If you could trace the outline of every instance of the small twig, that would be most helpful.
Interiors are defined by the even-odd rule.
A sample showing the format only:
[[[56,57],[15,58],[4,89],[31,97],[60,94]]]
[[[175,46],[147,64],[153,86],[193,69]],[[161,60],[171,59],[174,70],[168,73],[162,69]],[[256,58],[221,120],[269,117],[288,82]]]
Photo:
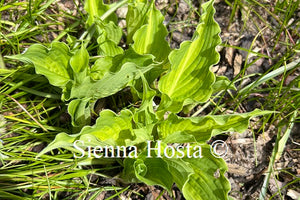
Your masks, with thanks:
[[[15,99],[11,96],[7,94],[3,94],[9,97],[11,99],[25,112],[30,116],[30,118],[34,120],[34,122],[35,122],[46,132],[48,132],[48,130],[34,118],[21,104]]]

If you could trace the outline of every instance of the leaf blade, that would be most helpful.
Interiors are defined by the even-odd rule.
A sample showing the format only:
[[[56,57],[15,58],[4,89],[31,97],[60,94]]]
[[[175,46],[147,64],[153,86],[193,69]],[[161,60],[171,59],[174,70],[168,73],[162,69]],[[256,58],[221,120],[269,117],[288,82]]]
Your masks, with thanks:
[[[120,114],[121,115],[116,115],[113,111],[109,110],[104,110],[100,113],[100,117],[97,120],[95,125],[93,126],[87,126],[82,129],[80,133],[80,135],[86,135],[86,134],[95,136],[99,141],[102,141],[112,145],[126,145],[127,141],[129,144],[133,139],[134,141],[134,135],[131,122],[133,117],[132,113],[128,110],[122,110]]]
[[[9,58],[15,59],[19,60],[28,64],[32,64],[35,68],[37,74],[45,75],[46,77],[52,85],[64,88],[67,83],[71,78],[71,71],[70,67],[68,63],[72,55],[70,52],[69,48],[65,43],[57,42],[53,42],[49,49],[44,46],[39,44],[35,44],[29,47],[25,53],[13,56],[9,56]]]
[[[194,172],[189,175],[184,185],[182,190],[184,197],[188,200],[209,200],[214,199],[212,200],[224,199],[224,200],[228,199],[228,193],[230,190],[230,183],[226,178],[224,174],[228,170],[225,161],[221,158],[216,158],[211,154],[209,145],[205,144],[202,144],[202,159],[192,158],[182,158],[187,163],[193,168]]]
[[[248,127],[250,118],[255,116],[274,113],[271,111],[262,111],[257,109],[253,111],[248,113],[225,115],[210,115],[198,117],[188,117],[190,118],[179,117],[174,114],[169,115],[168,119],[161,122],[158,126],[159,137],[166,143],[174,143],[193,142],[197,141],[202,143],[208,140],[213,136],[223,133],[232,131],[241,133],[245,131]]]
[[[136,64],[132,63],[125,63],[119,71],[115,73],[106,73],[100,80],[94,81],[89,77],[86,77],[82,84],[73,85],[70,94],[65,95],[67,99],[78,98],[83,98],[87,97],[88,98],[97,99],[109,96],[121,90],[126,87],[129,82],[140,77],[138,72],[140,69],[143,73],[151,69],[153,66],[149,66],[140,68]]]
[[[170,51],[170,47],[165,39],[168,33],[166,28],[163,24],[164,18],[160,12],[155,7],[154,3],[152,3],[152,4],[148,11],[147,16],[147,23],[140,28],[140,29],[136,31],[133,37],[134,44],[132,46],[135,51],[140,54],[151,54],[155,56],[158,61],[162,61],[165,60],[168,55]]]
[[[171,188],[173,183],[173,178],[171,173],[169,172],[167,163],[162,159],[160,158],[146,158],[144,159],[138,159],[134,164],[135,174],[138,179],[142,181],[148,185],[157,185],[161,186],[170,192],[171,192]]]
[[[159,89],[162,93],[162,102],[159,108],[160,112],[164,113],[165,111],[178,112],[182,109],[182,106],[195,102],[206,102],[212,93],[212,85],[215,80],[215,75],[210,70],[211,66],[219,61],[219,54],[215,51],[216,46],[220,44],[221,40],[219,36],[220,30],[219,26],[213,18],[215,11],[213,7],[213,0],[202,5],[204,13],[201,17],[201,22],[198,26],[193,40],[182,43],[179,50],[173,50],[169,56],[169,58],[171,65],[171,69],[167,74],[163,76],[159,82]]]

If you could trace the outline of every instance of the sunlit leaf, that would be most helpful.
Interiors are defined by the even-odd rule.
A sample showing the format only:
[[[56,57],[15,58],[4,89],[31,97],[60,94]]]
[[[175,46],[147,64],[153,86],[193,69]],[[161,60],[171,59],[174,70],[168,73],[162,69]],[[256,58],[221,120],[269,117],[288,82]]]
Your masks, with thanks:
[[[162,14],[155,7],[154,3],[152,1],[152,4],[149,10],[148,9],[147,18],[145,24],[141,28],[136,31],[133,37],[134,42],[133,47],[133,48],[137,53],[142,54],[151,54],[155,56],[158,61],[162,61],[165,60],[168,55],[170,51],[170,47],[165,39],[168,33],[166,28],[163,24],[164,18]]]
[[[189,175],[194,172],[192,168],[189,165],[189,164],[180,159],[174,158],[176,159],[164,159],[164,160],[168,165],[169,170],[173,177],[174,181],[179,189],[182,190],[183,185],[184,185],[187,180]]]
[[[112,22],[110,21],[109,23],[101,22],[99,22],[99,36],[97,40],[97,41],[99,45],[99,54],[105,56],[113,56],[124,53],[123,52],[123,49],[120,47],[118,45],[122,36],[122,32],[121,28],[117,26]]]
[[[79,50],[76,51],[74,55],[70,58],[70,64],[72,68],[75,73],[79,73],[83,71],[88,67],[89,61],[89,56],[88,52],[83,45]]]
[[[110,6],[110,5],[105,4],[104,5],[103,0],[86,0],[85,3],[84,9],[86,10],[89,15],[87,20],[87,24],[90,26],[105,13],[109,10]],[[115,13],[114,13],[109,16],[109,17],[104,20],[107,21],[112,21],[116,22],[117,21],[117,17]]]
[[[145,158],[143,159],[137,159],[134,163],[135,174],[137,178],[148,185],[157,185],[161,186],[166,189],[170,192],[171,190],[172,185],[174,181],[172,176],[168,169],[168,165],[160,158]]]
[[[88,126],[84,127],[80,133],[81,135],[88,134],[96,136],[97,140],[104,141],[112,145],[125,145],[127,141],[128,140],[134,140],[134,138],[131,121],[132,121],[132,113],[128,110],[122,110],[120,114],[121,115],[117,115],[113,112],[109,110],[103,110],[100,114],[100,116],[97,120],[95,125],[93,126]]]
[[[50,83],[55,86],[61,87],[63,88],[70,80],[72,76],[72,71],[69,65],[69,60],[72,55],[70,52],[69,48],[65,43],[57,42],[53,42],[49,49],[44,46],[39,44],[35,44],[29,47],[25,53],[13,56],[9,56],[9,58],[16,59],[26,63],[31,64],[35,67],[36,73],[46,76]]]
[[[240,114],[222,115],[209,115],[198,117],[188,117],[190,118],[179,117],[173,114],[170,115],[167,120],[162,121],[158,126],[159,137],[166,143],[172,143],[176,142],[180,143],[185,142],[204,142],[208,140],[213,136],[223,133],[228,132],[238,132],[243,133],[248,127],[250,118],[255,116],[273,113],[269,111],[260,111],[258,109],[252,112]]]
[[[150,6],[150,4],[148,3],[134,2],[136,3],[129,3],[128,6],[128,11],[126,16],[127,32],[127,44],[129,44],[133,42],[133,36],[137,30],[145,24],[146,20],[146,15]]]
[[[143,75],[142,73],[141,76],[141,77],[143,85],[143,94],[141,106],[138,108],[134,114],[134,119],[138,126],[142,127],[147,125],[152,124],[157,121],[156,116],[154,113],[153,106],[153,99],[156,93],[153,89],[150,88],[147,81]]]
[[[60,148],[64,148],[69,150],[72,151],[76,151],[73,147],[73,145],[74,141],[78,138],[79,134],[69,135],[65,133],[61,133],[57,134],[54,140],[45,148],[36,156],[39,157],[44,154],[54,149]]]
[[[171,64],[171,70],[164,76],[163,76],[159,82],[159,89],[163,94],[161,103],[159,109],[159,114],[162,115],[166,111],[170,111],[176,113],[180,111],[183,105],[190,104],[194,102],[203,102],[207,101],[213,92],[212,85],[215,80],[215,75],[210,70],[211,66],[215,64],[219,61],[219,55],[215,49],[221,42],[219,35],[220,31],[219,25],[215,21],[213,17],[215,12],[213,5],[213,1],[203,4],[203,13],[201,17],[201,23],[198,25],[192,41],[187,41],[182,43],[179,50],[172,51],[169,57]]]
[[[74,73],[73,74],[73,78],[77,84],[82,82],[87,75],[89,70],[89,56],[88,52],[84,46],[82,44],[82,47],[78,50],[75,53],[70,59],[70,65],[72,68]]]
[[[183,160],[187,163],[193,168],[194,172],[189,175],[187,180],[183,186],[182,190],[184,197],[188,200],[205,200],[216,199],[214,200],[224,199],[224,200],[228,199],[228,193],[230,190],[230,184],[224,175],[227,170],[226,162],[221,158],[216,158],[211,154],[210,147],[206,144],[202,144],[202,158],[184,158]]]
[[[91,68],[91,75],[94,80],[98,80],[102,78],[106,73],[115,73],[120,70],[123,65],[128,62],[133,63],[140,67],[146,67],[153,63],[154,57],[155,56],[149,55],[142,55],[138,54],[131,48],[127,49],[129,50],[124,51],[124,53],[113,57],[111,56],[106,56],[102,58],[97,59],[95,63]]]
[[[66,94],[66,99],[75,98],[82,98],[86,97],[88,98],[97,99],[109,96],[116,93],[126,87],[129,82],[140,77],[139,70],[140,70],[144,73],[152,68],[152,66],[145,67],[141,68],[137,66],[133,63],[125,63],[119,71],[115,73],[106,73],[100,80],[94,81],[90,77],[86,77],[82,84],[77,85],[73,85],[70,94]]]

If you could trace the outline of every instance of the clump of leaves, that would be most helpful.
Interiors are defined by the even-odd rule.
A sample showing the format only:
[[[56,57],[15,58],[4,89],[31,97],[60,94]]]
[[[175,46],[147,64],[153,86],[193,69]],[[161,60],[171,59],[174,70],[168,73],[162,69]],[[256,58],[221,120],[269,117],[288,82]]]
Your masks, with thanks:
[[[177,114],[189,106],[205,102],[215,93],[227,87],[229,82],[226,77],[217,77],[211,72],[210,68],[219,61],[219,54],[215,49],[221,43],[219,26],[214,19],[215,10],[213,6],[213,0],[207,2],[202,5],[203,13],[192,40],[183,42],[179,49],[171,50],[166,39],[168,32],[163,23],[165,17],[155,8],[154,1],[129,1],[126,19],[127,27],[126,41],[129,49],[124,49],[118,46],[123,34],[122,29],[116,25],[116,16],[112,11],[125,3],[107,5],[100,1],[88,0],[85,7],[89,15],[87,25],[98,43],[98,52],[101,56],[90,66],[89,53],[86,48],[87,44],[83,42],[80,48],[71,50],[67,44],[60,42],[53,42],[49,48],[38,44],[33,45],[23,54],[10,57],[34,65],[37,74],[42,74],[48,79],[50,84],[61,88],[62,94],[61,99],[68,104],[68,111],[72,118],[72,125],[76,127],[77,133],[59,133],[54,140],[38,155],[40,156],[56,148],[64,148],[74,152],[74,157],[82,157],[87,147],[100,147],[107,146],[111,147],[110,156],[114,155],[113,147],[123,147],[122,159],[123,171],[120,175],[126,182],[143,182],[149,185],[159,185],[171,193],[171,187],[175,182],[186,199],[227,199],[230,188],[229,182],[224,175],[227,169],[226,164],[222,158],[216,158],[210,151],[210,147],[206,142],[213,136],[230,131],[243,132],[248,126],[249,119],[253,116],[269,113],[257,110],[250,113],[227,115],[209,115],[198,117],[181,117]],[[101,111],[95,124],[91,126],[91,111],[95,101],[115,94],[126,87],[130,87],[133,95],[142,100],[140,106],[125,107],[118,114],[108,109]],[[98,149],[95,159],[103,159],[103,152]],[[154,106],[154,97],[161,98],[158,107]],[[138,148],[128,154],[132,156],[126,156],[126,150],[134,148]],[[76,140],[81,148],[74,146]],[[176,144],[178,148],[174,151]]]

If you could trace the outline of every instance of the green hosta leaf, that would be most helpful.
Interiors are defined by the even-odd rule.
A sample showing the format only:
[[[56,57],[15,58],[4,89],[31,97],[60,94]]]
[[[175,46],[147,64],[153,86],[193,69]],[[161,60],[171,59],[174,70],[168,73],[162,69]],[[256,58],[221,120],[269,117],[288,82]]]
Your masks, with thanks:
[[[100,22],[99,27],[99,36],[97,40],[99,47],[100,52],[99,53],[100,55],[109,56],[113,56],[124,53],[123,52],[123,50],[121,47],[117,46],[119,43],[122,36],[122,32],[121,28],[117,26],[112,22],[111,21],[108,23]]]
[[[100,80],[105,74],[110,72],[111,67],[113,66],[113,62],[114,58],[118,57],[119,56],[113,57],[106,56],[98,59],[97,59],[93,66],[91,67],[91,71],[90,76],[95,80]]]
[[[45,154],[47,152],[57,148],[64,148],[69,150],[73,152],[78,152],[78,149],[74,148],[74,143],[76,140],[80,140],[79,146],[81,145],[86,147],[90,146],[94,147],[98,145],[105,146],[105,145],[120,146],[124,145],[127,146],[132,144],[132,142],[135,138],[132,128],[132,113],[128,110],[122,110],[119,116],[113,112],[109,110],[103,110],[100,114],[100,116],[97,120],[95,126],[85,126],[79,134],[69,135],[65,133],[60,133],[56,136],[55,140],[46,147],[38,156]],[[86,149],[83,146],[82,149]]]
[[[230,185],[228,181],[223,175],[219,178],[214,180],[214,177],[210,176],[202,172],[197,170],[196,173],[190,174],[187,181],[183,187],[182,191],[186,200],[217,200],[221,199],[225,200],[229,198],[227,194],[230,190]]]
[[[215,80],[215,75],[210,70],[211,66],[215,64],[219,61],[219,54],[215,51],[216,46],[220,44],[221,40],[219,36],[220,30],[219,26],[213,18],[215,11],[213,7],[213,1],[210,1],[202,5],[203,11],[201,18],[201,22],[198,26],[194,35],[193,40],[182,43],[179,50],[172,51],[169,57],[171,64],[171,70],[164,76],[163,76],[159,82],[159,90],[163,93],[161,103],[159,109],[159,115],[163,115],[164,111],[170,111],[176,113],[180,111],[183,105],[190,104],[194,102],[203,102],[207,101],[213,92],[212,85]]]
[[[86,0],[85,3],[84,9],[86,10],[89,15],[87,22],[88,25],[90,26],[105,13],[110,9],[110,5],[105,4],[104,5],[103,0]],[[115,13],[112,13],[112,14],[104,20],[107,22],[112,21],[116,22],[117,21],[117,17]]]
[[[147,81],[149,85],[153,86],[154,83],[161,74],[165,71],[166,71],[163,67],[164,64],[162,63],[156,63],[152,65],[153,67],[153,68],[145,73],[144,76]],[[143,94],[143,84],[142,79],[135,79],[131,86],[134,88],[134,92],[136,92],[136,95],[142,98]]]
[[[150,88],[147,81],[141,72],[141,77],[143,84],[143,92],[142,103],[140,107],[137,110],[134,115],[134,120],[137,124],[138,126],[142,127],[147,125],[152,124],[157,121],[156,116],[154,113],[153,108],[153,99],[156,93],[155,91]]]
[[[169,143],[176,143],[193,142],[197,141],[199,142],[203,142],[207,141],[211,137],[211,133],[207,130],[207,125],[205,122],[201,123],[196,123],[191,120],[192,119],[186,118],[182,118],[177,116],[173,114],[171,114],[168,118],[168,119],[162,122],[158,125],[159,138],[164,140],[164,142]]]
[[[202,143],[210,139],[210,137],[226,132],[231,132],[231,131],[243,133],[248,127],[250,118],[255,116],[273,113],[269,111],[261,111],[257,109],[257,110],[248,113],[227,115],[209,115],[201,117],[191,117],[189,118],[179,117],[172,113],[168,118],[168,119],[162,122],[158,126],[159,138],[168,143],[176,143],[193,142],[197,141]]]
[[[115,56],[123,53],[123,49],[115,44],[113,41],[107,39],[106,37],[106,33],[101,33],[103,34],[98,37],[97,41],[99,45],[99,55],[108,56]]]
[[[144,164],[143,160],[139,159],[134,162],[134,167],[137,177],[141,176],[145,176],[147,174],[147,170],[148,170],[146,165]]]
[[[54,149],[60,148],[64,148],[70,150],[70,151],[74,151],[74,148],[72,147],[75,140],[78,138],[79,134],[69,135],[65,133],[61,133],[57,134],[54,140],[45,148],[36,156],[39,157],[44,154]]]
[[[83,83],[82,82],[87,75],[89,70],[89,56],[88,52],[84,46],[82,44],[82,47],[78,50],[75,53],[70,59],[70,66],[72,67],[73,71],[73,78],[77,84]]]
[[[133,129],[134,137],[132,141],[128,142],[128,146],[129,145],[133,146],[131,145],[141,144],[145,144],[146,141],[151,141],[153,140],[153,136],[152,135],[153,129],[155,125],[154,124],[150,124],[150,125],[145,126],[141,128]]]
[[[127,32],[127,44],[129,44],[133,42],[133,36],[138,29],[144,25],[146,20],[147,14],[149,7],[149,5],[151,4],[147,3],[135,2],[137,3],[132,3],[128,4],[128,11],[126,16]]]
[[[163,24],[164,18],[160,12],[155,7],[154,2],[152,2],[152,4],[147,14],[147,18],[145,24],[140,29],[136,31],[133,37],[134,42],[133,47],[133,48],[137,53],[142,54],[151,54],[155,56],[158,61],[164,61],[168,55],[170,51],[170,47],[165,39],[168,33],[166,28]]]
[[[72,124],[74,127],[78,127],[81,128],[85,125],[91,124],[90,123],[90,119],[91,115],[90,112],[91,112],[89,103],[90,99],[88,98],[84,98],[86,99],[80,99],[72,100],[69,104],[68,108],[68,112],[70,115],[72,119]]]
[[[275,112],[271,111],[262,111],[258,109],[255,109],[254,111],[246,113],[240,114],[220,115],[208,115],[203,117],[199,117],[191,118],[190,119],[196,123],[200,122],[201,121],[210,121],[214,123],[212,124],[207,127],[209,131],[211,131],[212,136],[213,136],[226,132],[237,132],[241,133],[245,131],[248,127],[250,118],[261,115],[271,114]]]
[[[59,42],[53,42],[49,50],[46,47],[39,44],[35,44],[28,48],[28,49],[25,53],[13,56],[9,56],[9,58],[16,59],[26,63],[34,65],[37,74],[45,75],[51,84],[63,88],[70,80],[72,76],[71,69],[68,62],[72,55],[67,45],[63,43]]]
[[[220,158],[216,158],[211,154],[209,145],[203,143],[202,148],[202,159],[190,158],[186,158],[182,159],[187,163],[193,168],[194,172],[189,175],[182,189],[184,196],[187,200],[207,200],[216,199],[214,200],[224,199],[224,200],[228,199],[228,193],[230,190],[230,184],[224,175],[227,170],[226,164],[224,160]]]
[[[222,158],[215,158],[211,151],[211,147],[207,144],[203,143],[199,144],[195,143],[194,145],[200,145],[201,146],[202,154],[202,158],[187,158],[189,157],[182,158],[182,160],[189,164],[194,170],[200,170],[204,173],[208,174],[211,176],[215,176],[215,173],[218,169],[220,173],[220,174],[225,173],[226,170],[227,172],[227,166],[225,162]],[[193,145],[191,145],[191,147],[192,149]]]
[[[123,162],[123,164],[124,168],[122,172],[121,177],[124,181],[131,183],[135,183],[139,182],[139,181],[136,176],[135,173],[134,164],[136,160],[137,159],[129,158],[125,158]]]
[[[113,23],[112,21],[111,21],[107,23],[101,22],[100,21],[101,28],[106,35],[106,39],[107,39],[115,43],[116,45],[119,44],[120,41],[123,33],[121,28]]]
[[[96,137],[99,141],[103,141],[112,145],[124,145],[132,140],[134,140],[134,137],[132,127],[132,113],[128,110],[122,110],[120,114],[121,115],[117,115],[113,112],[109,110],[104,110],[100,113],[100,117],[97,120],[95,125],[91,127],[89,126],[84,127],[80,133],[81,135],[88,134],[96,136]]]
[[[214,94],[215,93],[221,91],[221,90],[230,89],[236,90],[236,89],[233,83],[231,85],[231,82],[227,77],[223,76],[217,76],[216,79],[215,83],[212,86]]]
[[[174,181],[179,189],[182,190],[182,188],[184,184],[187,180],[189,175],[193,173],[194,172],[192,168],[189,165],[189,164],[180,159],[164,159],[164,161],[168,164],[169,170],[173,177]]]
[[[161,186],[167,190],[169,192],[171,192],[171,188],[173,184],[173,178],[171,173],[169,172],[167,163],[162,159],[160,158],[146,158],[144,159],[137,159],[134,163],[134,168],[136,177],[141,181],[147,184],[148,185],[157,185]]]
[[[138,71],[140,70],[144,73],[152,68],[154,66],[150,66],[141,68],[137,66],[133,63],[125,63],[119,71],[115,73],[106,73],[100,80],[94,81],[89,77],[86,77],[82,84],[78,85],[73,85],[72,90],[71,88],[70,94],[65,94],[66,99],[75,98],[84,98],[84,97],[88,98],[97,99],[109,96],[116,93],[126,87],[128,83],[135,79],[139,78],[140,76]]]
[[[189,133],[189,130],[184,130],[182,131],[178,131],[174,132],[171,134],[167,136],[163,139],[163,142],[168,143],[176,143],[180,142],[181,143],[196,142],[197,140],[196,140],[194,135]],[[201,137],[203,138],[208,137],[207,134],[205,134]],[[201,139],[199,140],[200,142],[201,140]]]
[[[88,52],[82,44],[82,47],[78,50],[75,53],[70,59],[70,64],[72,68],[75,73],[79,73],[84,71],[88,68],[89,60],[89,56]]]
[[[168,168],[173,177],[174,181],[181,191],[182,190],[185,198],[188,199],[198,200],[199,199],[207,199],[207,200],[216,198],[221,199],[226,199],[228,193],[230,189],[230,184],[223,174],[226,172],[227,168],[226,164],[223,159],[219,158],[215,158],[210,151],[210,146],[204,143],[195,143],[193,144],[189,144],[189,150],[185,149],[183,151],[186,156],[180,159],[170,158],[171,159],[164,158],[164,161],[168,164]],[[194,157],[192,151],[195,147],[199,148],[200,146],[201,157]]]
[[[92,147],[100,146],[104,147],[105,146],[109,146],[110,144],[100,141],[96,138],[96,136],[89,134],[85,134],[81,135],[79,134],[69,135],[65,133],[59,133],[52,142],[37,155],[37,157],[39,157],[50,151],[54,149],[61,148],[67,149],[68,150],[74,153],[74,157],[78,158],[87,157],[90,159],[94,157],[93,153],[93,149],[91,152],[88,147]],[[98,157],[97,162],[98,163],[104,164],[108,164],[112,163],[112,159],[102,158],[104,160],[99,160],[99,158]],[[83,161],[81,161],[87,164],[92,163],[87,160]],[[86,164],[81,163],[84,165]]]
[[[95,63],[91,68],[91,75],[94,80],[98,80],[102,78],[106,73],[115,73],[120,70],[123,65],[128,62],[133,63],[140,67],[146,67],[153,63],[154,57],[155,56],[149,55],[142,55],[138,54],[131,48],[130,48],[123,53],[114,57],[106,56],[102,58],[97,59]]]

